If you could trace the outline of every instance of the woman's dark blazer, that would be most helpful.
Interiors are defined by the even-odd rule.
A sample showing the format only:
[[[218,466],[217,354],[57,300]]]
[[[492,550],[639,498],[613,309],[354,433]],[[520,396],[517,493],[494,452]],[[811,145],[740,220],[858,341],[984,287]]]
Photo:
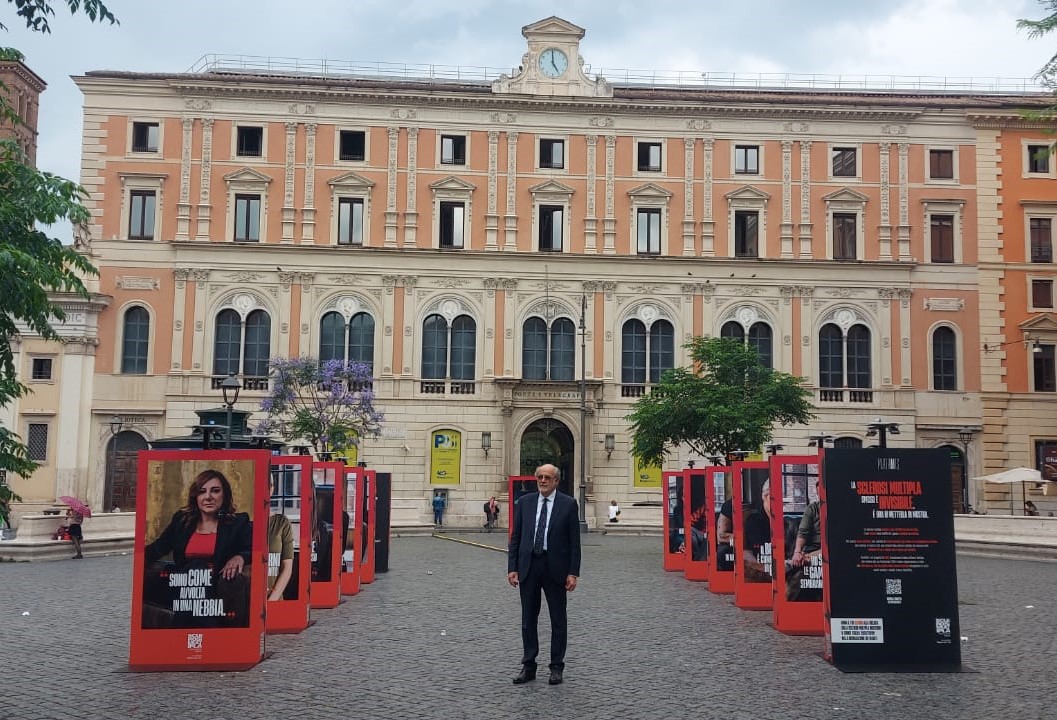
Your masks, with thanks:
[[[217,571],[233,556],[242,555],[246,565],[250,564],[252,548],[252,525],[248,513],[237,513],[221,518],[218,524],[217,539],[213,559],[213,566]],[[189,527],[185,522],[186,514],[183,509],[174,514],[169,524],[159,537],[145,548],[146,559],[149,564],[171,553],[175,564],[179,567],[186,563],[186,547],[195,529],[194,523]]]

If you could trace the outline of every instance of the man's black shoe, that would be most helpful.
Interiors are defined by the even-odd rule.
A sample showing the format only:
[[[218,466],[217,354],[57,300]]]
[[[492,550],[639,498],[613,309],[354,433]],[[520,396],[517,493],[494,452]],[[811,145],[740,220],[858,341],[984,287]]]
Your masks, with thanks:
[[[536,676],[536,669],[523,666],[520,672],[513,680],[513,684],[524,684],[534,680]]]
[[[557,685],[563,683],[563,674],[561,670],[551,670],[548,682],[551,685]]]

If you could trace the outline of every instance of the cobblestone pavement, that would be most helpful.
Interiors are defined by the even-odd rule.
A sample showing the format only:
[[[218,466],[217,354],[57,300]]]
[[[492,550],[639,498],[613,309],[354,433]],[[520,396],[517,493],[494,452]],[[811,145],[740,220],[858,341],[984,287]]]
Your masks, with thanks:
[[[1052,719],[1057,716],[1057,698],[1051,681],[1057,664],[1057,634],[1054,630],[1057,563],[958,557],[965,672],[958,674],[843,674],[820,659],[821,638],[786,637],[769,628],[770,613],[738,611],[730,601],[661,568],[659,537],[587,537],[581,585],[570,599],[570,638],[565,685],[550,687],[543,677],[528,686],[513,687],[520,651],[518,593],[505,583],[505,554],[429,536],[394,539],[389,572],[334,610],[312,611],[316,624],[299,635],[268,637],[271,658],[245,673],[132,674],[123,671],[127,658],[131,556],[26,564],[0,564],[0,716],[3,720],[166,718],[492,718],[721,718],[728,720],[804,718]],[[501,545],[504,534],[458,537]],[[546,611],[541,618],[542,658],[547,656]]]

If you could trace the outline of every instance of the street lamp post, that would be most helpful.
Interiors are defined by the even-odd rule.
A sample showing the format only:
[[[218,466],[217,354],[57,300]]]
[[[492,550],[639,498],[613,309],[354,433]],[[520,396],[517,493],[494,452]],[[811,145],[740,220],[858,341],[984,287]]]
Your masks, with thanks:
[[[109,421],[109,427],[111,434],[109,460],[109,471],[107,481],[107,495],[104,500],[104,506],[103,510],[108,512],[113,506],[114,483],[114,479],[116,472],[116,437],[121,431],[123,427],[123,419],[119,416],[115,415],[110,417]]]
[[[878,447],[883,448],[887,448],[887,435],[899,435],[899,427],[897,423],[889,423],[883,422],[881,418],[876,418],[874,422],[867,425],[867,437],[878,436]]]
[[[808,446],[817,448],[820,450],[824,448],[828,442],[828,444],[832,444],[834,439],[833,435],[822,433],[809,436]]]
[[[958,435],[963,447],[962,465],[963,473],[962,500],[962,511],[967,512],[971,509],[968,500],[969,474],[968,469],[968,452],[969,445],[975,433],[974,429],[968,427],[964,427],[959,430]]]
[[[233,416],[233,408],[238,399],[241,387],[241,385],[233,373],[229,373],[221,384],[223,400],[227,410],[226,417],[227,429],[225,443],[225,449],[230,449],[231,445],[231,440]]]
[[[586,294],[582,294],[581,303],[581,311],[579,321],[579,330],[581,339],[580,415],[579,468],[580,480],[579,491],[579,521],[581,533],[587,533],[586,508],[586,491],[587,487],[586,474],[586,464],[587,442],[586,431],[587,411],[586,370],[586,321],[587,301]]]
[[[784,445],[773,443],[765,446],[765,449],[769,456],[776,456],[778,452],[784,449]]]

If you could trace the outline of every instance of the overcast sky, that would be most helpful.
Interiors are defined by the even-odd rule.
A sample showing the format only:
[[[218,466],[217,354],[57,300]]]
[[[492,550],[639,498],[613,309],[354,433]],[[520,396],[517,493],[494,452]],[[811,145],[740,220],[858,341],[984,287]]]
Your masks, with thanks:
[[[49,84],[41,99],[39,167],[72,178],[79,178],[82,96],[69,77],[94,70],[186,72],[206,53],[316,59],[472,65],[507,69],[518,65],[525,46],[520,31],[525,24],[556,14],[586,29],[580,52],[592,67],[751,73],[770,72],[1002,78],[1029,78],[1057,51],[1057,36],[1031,41],[1014,27],[1017,18],[1044,16],[1044,7],[1036,0],[752,0],[740,2],[645,0],[565,0],[561,3],[526,0],[228,0],[105,0],[121,25],[91,25],[83,15],[70,16],[61,0],[53,0],[56,9],[51,36],[28,32],[13,13],[14,4],[0,3],[0,20],[9,30],[0,34],[0,45],[21,49],[29,66]]]

